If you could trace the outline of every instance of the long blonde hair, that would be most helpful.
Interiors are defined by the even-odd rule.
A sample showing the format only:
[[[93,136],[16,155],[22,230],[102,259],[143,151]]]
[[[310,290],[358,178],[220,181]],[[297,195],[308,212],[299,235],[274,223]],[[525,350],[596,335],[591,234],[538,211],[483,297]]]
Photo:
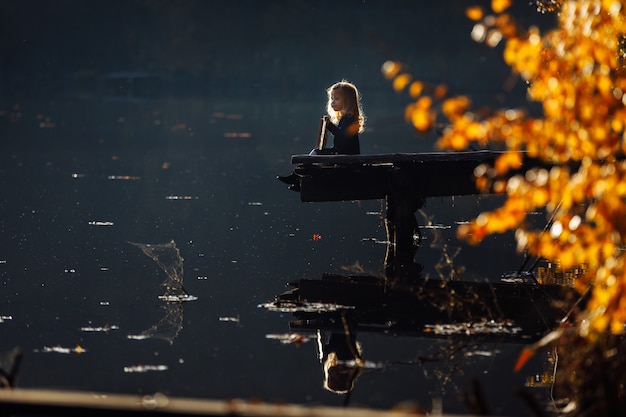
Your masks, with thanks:
[[[359,126],[358,133],[362,133],[365,128],[365,117],[362,109],[360,93],[355,85],[343,79],[341,82],[337,82],[327,89],[328,100],[327,107],[327,112],[333,123],[337,124],[343,115],[354,116]],[[344,108],[339,111],[334,111],[331,106],[331,94],[333,92],[341,94]]]

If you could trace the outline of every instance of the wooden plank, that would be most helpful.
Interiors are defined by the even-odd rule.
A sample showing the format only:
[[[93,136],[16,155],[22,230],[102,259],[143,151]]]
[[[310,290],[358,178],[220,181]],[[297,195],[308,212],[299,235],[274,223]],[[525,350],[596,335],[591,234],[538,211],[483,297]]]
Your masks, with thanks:
[[[394,193],[424,197],[478,194],[473,174],[475,167],[482,162],[467,159],[457,160],[425,160],[417,162],[409,162],[406,158],[402,163],[398,162],[388,165],[378,163],[370,165],[361,163],[336,165],[316,164],[298,165],[294,171],[300,177],[300,193],[301,201],[309,202],[383,199]]]
[[[475,161],[479,163],[493,161],[504,152],[496,151],[482,150],[480,151],[456,152],[437,152],[415,153],[372,154],[348,155],[292,155],[291,160],[292,164],[312,165],[314,164],[323,165],[333,165],[337,164],[346,165],[374,164],[417,163],[433,161],[443,162],[466,161]]]
[[[298,179],[301,201],[310,202],[380,199],[389,197],[400,198],[411,196],[419,198],[479,194],[475,184],[474,170],[479,165],[486,164],[492,165],[503,152],[484,150],[483,151],[410,153],[355,155],[292,155],[292,163],[296,164],[294,173]],[[523,167],[513,172],[522,172],[532,166],[550,167],[550,165],[529,157],[523,152]]]

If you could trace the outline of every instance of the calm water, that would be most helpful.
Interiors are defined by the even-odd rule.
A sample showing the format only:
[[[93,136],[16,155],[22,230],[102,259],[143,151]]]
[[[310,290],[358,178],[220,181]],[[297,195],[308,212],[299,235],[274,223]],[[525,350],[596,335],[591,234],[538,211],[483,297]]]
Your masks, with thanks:
[[[130,105],[72,102],[47,108],[24,106],[18,113],[8,108],[0,123],[13,144],[2,156],[2,311],[0,349],[6,352],[19,345],[25,353],[18,386],[147,393],[158,391],[173,395],[215,398],[237,397],[341,405],[345,397],[322,389],[323,372],[314,343],[283,344],[266,336],[288,334],[290,314],[273,312],[259,307],[287,289],[287,283],[304,278],[319,279],[323,273],[382,274],[386,240],[380,201],[305,204],[273,177],[291,168],[285,160],[268,160],[253,126],[263,124],[241,108],[214,107],[210,102],[164,102]],[[426,364],[393,364],[439,353],[455,341],[386,336],[382,334],[358,334],[365,360],[377,365],[358,378],[350,403],[384,408],[411,399],[429,408],[433,398],[443,397],[446,411],[464,411],[460,396],[474,377],[486,384],[490,400],[502,410],[515,411],[510,395],[529,376],[512,374],[512,362],[522,347],[503,343],[483,345],[472,339],[462,353]],[[501,275],[518,269],[522,261],[508,237],[481,248],[466,247],[454,238],[455,226],[491,204],[487,198],[431,198],[418,216],[425,237],[415,259],[424,265],[424,276],[449,278],[450,269],[445,257],[452,256],[455,266],[464,266],[466,280],[499,282]],[[160,328],[153,339],[128,339],[162,322],[167,314],[161,299],[166,272],[130,242],[158,244],[174,240],[183,259],[185,288],[198,300],[187,302],[173,314],[182,318],[180,329]],[[38,112],[50,115],[50,126],[39,125]],[[229,132],[250,133],[250,137],[227,137]],[[84,113],[101,115],[92,121],[82,117]]]
[[[237,397],[310,404],[357,405],[387,408],[408,400],[428,409],[441,400],[445,412],[467,412],[462,396],[478,379],[494,412],[511,415],[527,415],[515,393],[531,375],[545,371],[544,356],[517,375],[511,369],[523,345],[502,341],[482,343],[480,339],[394,337],[380,332],[357,334],[367,365],[348,398],[323,389],[324,375],[313,340],[287,345],[272,337],[289,334],[291,315],[258,307],[288,289],[288,283],[302,279],[319,279],[325,273],[358,273],[379,276],[384,268],[385,238],[382,201],[305,204],[274,177],[291,172],[290,155],[309,152],[324,103],[324,88],[337,78],[360,78],[370,129],[362,138],[363,153],[432,151],[433,138],[416,138],[402,120],[404,99],[393,92],[378,70],[386,57],[380,45],[395,38],[388,26],[373,26],[379,8],[358,8],[361,36],[373,27],[382,38],[358,41],[344,33],[325,34],[357,46],[355,63],[328,70],[305,85],[294,74],[309,74],[309,60],[290,44],[269,41],[253,58],[266,69],[277,50],[294,52],[275,59],[275,72],[284,68],[289,76],[262,82],[264,73],[242,72],[243,64],[228,79],[210,75],[155,82],[164,89],[128,90],[126,79],[107,81],[97,75],[81,76],[56,63],[66,80],[48,92],[46,82],[37,85],[34,66],[19,86],[4,76],[4,95],[0,103],[0,287],[0,359],[5,365],[11,349],[18,346],[25,352],[17,386],[130,393],[162,392],[169,395],[223,399]],[[503,274],[518,270],[523,261],[509,235],[489,239],[482,247],[472,248],[455,239],[455,226],[497,203],[496,198],[431,198],[418,216],[425,237],[415,259],[424,266],[423,277],[450,278],[450,262],[465,269],[464,280],[499,282]],[[184,265],[184,287],[197,299],[168,310],[161,299],[166,272],[132,243],[159,244],[175,241]],[[419,59],[420,53],[408,39],[398,38],[397,54]],[[423,11],[399,1],[403,11],[428,20]],[[462,19],[462,2],[453,2],[456,19]],[[156,326],[151,338],[131,339]],[[18,18],[25,18],[18,6],[8,8]],[[533,390],[539,398],[548,398],[546,389]],[[540,224],[546,220],[539,214],[530,216]],[[29,66],[25,49],[19,62]],[[275,12],[265,11],[266,26]],[[225,59],[210,69],[226,67]],[[450,11],[433,9],[436,16]],[[415,36],[415,27],[404,35]],[[427,356],[438,360],[416,361]]]

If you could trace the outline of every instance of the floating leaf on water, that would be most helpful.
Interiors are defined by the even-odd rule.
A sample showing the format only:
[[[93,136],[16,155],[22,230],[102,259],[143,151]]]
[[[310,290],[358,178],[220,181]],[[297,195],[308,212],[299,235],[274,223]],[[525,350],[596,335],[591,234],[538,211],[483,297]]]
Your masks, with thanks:
[[[437,324],[426,324],[423,329],[427,332],[442,335],[469,335],[492,334],[500,334],[504,335],[509,334],[517,334],[522,331],[521,327],[516,326],[510,321],[497,321],[492,320],[475,323],[459,323]]]
[[[127,373],[143,373],[151,371],[164,371],[168,370],[168,366],[166,365],[133,365],[135,366],[130,366],[124,367],[124,372]]]
[[[141,333],[143,334],[133,335],[127,335],[127,339],[134,340],[143,340],[150,339],[152,336],[148,334],[145,334]]]
[[[179,294],[175,295],[164,295],[158,296],[158,299],[168,302],[185,302],[194,301],[198,299],[196,296],[185,294]]]
[[[107,178],[110,180],[116,180],[131,181],[140,180],[140,177],[138,176],[122,175],[109,175]]]
[[[383,244],[387,245],[390,244],[390,241],[386,240],[381,240],[374,237],[370,237],[366,238],[362,238],[361,241],[366,242],[368,241],[371,242],[378,244]]]
[[[167,200],[196,200],[200,198],[196,196],[186,195],[169,195],[164,198]]]
[[[312,335],[307,335],[296,333],[287,333],[285,334],[266,334],[267,339],[279,340],[283,344],[294,344],[299,346],[303,343],[309,342],[312,338]]]
[[[289,313],[300,312],[314,312],[312,313],[330,312],[344,310],[352,310],[356,307],[336,304],[312,302],[271,302],[257,305],[260,308],[264,308],[270,311]]]
[[[421,229],[430,229],[445,230],[450,229],[453,227],[451,225],[435,224],[429,224],[427,225],[421,226],[417,226]]]
[[[113,222],[107,221],[89,221],[88,223],[89,225],[98,226],[113,226],[114,224]]]
[[[80,354],[88,351],[78,344],[76,347],[71,348],[67,347],[57,346],[52,347],[44,346],[44,348],[40,350],[34,350],[34,352],[49,353],[54,353],[69,354],[73,353]]]
[[[107,332],[111,330],[118,330],[120,326],[114,325],[110,325],[106,324],[108,325],[100,326],[96,327],[90,326],[81,327],[80,330],[86,332]]]
[[[219,317],[219,321],[226,322],[234,322],[239,324],[240,322],[240,318],[238,314],[236,317],[225,316]]]
[[[496,351],[488,351],[476,350],[474,351],[467,352],[463,355],[466,357],[477,356],[489,357],[493,357],[498,353],[497,349]]]

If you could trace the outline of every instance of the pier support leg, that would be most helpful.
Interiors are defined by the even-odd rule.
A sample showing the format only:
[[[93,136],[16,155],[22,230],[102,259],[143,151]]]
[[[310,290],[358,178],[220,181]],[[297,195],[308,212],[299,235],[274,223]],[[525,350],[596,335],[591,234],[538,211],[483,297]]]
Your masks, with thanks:
[[[416,211],[424,205],[424,197],[413,195],[405,185],[407,184],[400,175],[393,176],[390,192],[386,197],[386,215],[385,220],[388,242],[385,264],[387,277],[416,272],[415,255],[421,236],[415,216]]]

